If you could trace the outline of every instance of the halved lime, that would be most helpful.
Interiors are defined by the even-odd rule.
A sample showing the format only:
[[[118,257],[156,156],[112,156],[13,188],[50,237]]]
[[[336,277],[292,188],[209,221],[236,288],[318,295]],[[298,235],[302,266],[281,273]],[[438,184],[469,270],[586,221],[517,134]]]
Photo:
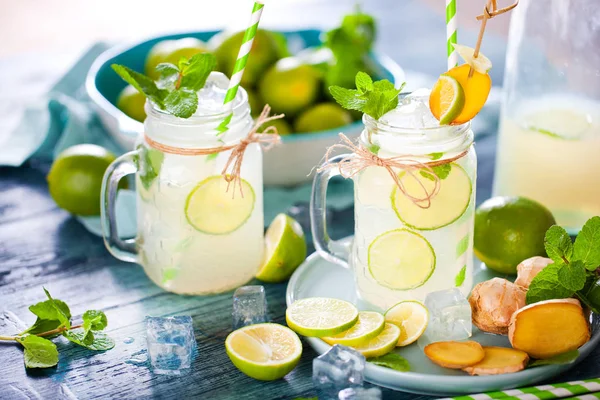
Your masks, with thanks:
[[[188,221],[193,227],[199,231],[210,234],[226,234],[235,231],[245,223],[251,215],[255,205],[255,194],[251,185],[245,180],[241,178],[241,184],[243,196],[237,191],[233,193],[233,183],[227,191],[228,184],[221,174],[207,178],[198,184],[189,194],[185,206],[185,214]]]
[[[393,306],[385,312],[385,321],[393,324],[401,328],[401,334],[396,346],[406,346],[416,341],[424,332],[428,325],[429,315],[427,308],[421,303],[417,301],[403,301]]]
[[[265,237],[265,254],[262,266],[255,277],[266,282],[280,282],[288,279],[297,267],[303,262],[306,257],[307,248],[303,230],[300,224],[292,218],[284,214],[279,214],[275,218],[267,230]]]
[[[480,73],[485,74],[492,68],[492,64],[490,60],[480,52],[479,52],[477,57],[474,56],[474,49],[470,47],[458,44],[453,44],[455,50],[465,61],[469,65],[476,71]]]
[[[368,263],[370,273],[379,284],[395,290],[406,290],[413,289],[422,285],[427,281],[435,269],[436,261],[434,250],[428,241],[420,235],[405,229],[398,229],[383,233],[370,244],[368,250]]]
[[[367,311],[361,311],[358,315],[358,320],[354,326],[348,330],[335,336],[321,338],[327,343],[331,345],[339,344],[349,346],[359,345],[379,335],[384,330],[385,322],[383,315],[377,312]]]
[[[329,298],[316,297],[312,298],[307,298],[296,301],[286,310],[286,319],[288,326],[296,332],[304,336],[311,337],[323,337],[336,335],[349,329],[358,321],[358,311],[355,306],[346,301],[337,299]]]
[[[231,361],[240,371],[253,378],[266,381],[280,379],[294,369],[300,359],[302,352],[302,344],[298,336],[290,329],[284,326],[272,323],[266,323],[247,326],[239,329],[229,334],[225,342],[226,351]]]
[[[461,114],[465,104],[465,97],[464,90],[458,80],[448,75],[441,75],[432,90],[432,97],[439,97],[439,108],[441,112],[439,119],[440,125],[448,125]]]
[[[457,164],[451,162],[450,166],[451,170],[445,179],[441,179],[439,192],[431,200],[429,208],[421,208],[414,203],[395,186],[391,195],[392,206],[400,220],[409,227],[421,230],[434,230],[451,224],[463,215],[470,202],[472,190],[471,180],[463,168]],[[417,173],[412,175],[402,172],[400,178],[408,194],[414,197],[424,197],[424,186],[430,194],[434,188],[434,181]]]
[[[392,351],[395,347],[402,331],[396,325],[389,323],[385,323],[384,330],[377,336],[358,346],[353,346],[353,348],[365,356],[366,358],[377,357],[384,355]]]

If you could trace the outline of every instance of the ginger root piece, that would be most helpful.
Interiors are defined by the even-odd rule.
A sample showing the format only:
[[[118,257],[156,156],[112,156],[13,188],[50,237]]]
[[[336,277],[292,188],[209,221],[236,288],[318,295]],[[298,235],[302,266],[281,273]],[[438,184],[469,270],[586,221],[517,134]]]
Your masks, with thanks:
[[[429,359],[436,364],[446,368],[456,369],[460,369],[479,363],[484,357],[484,351],[482,347],[479,343],[472,341],[456,342],[458,341],[446,341],[442,342],[435,342],[428,345],[424,348],[424,352]]]
[[[538,273],[548,265],[554,263],[550,258],[535,256],[522,261],[517,267],[517,271],[518,275],[514,283],[522,287],[527,289],[532,281]]]
[[[472,311],[472,323],[484,332],[499,334],[507,334],[511,318],[514,312],[526,305],[526,290],[505,279],[499,278],[495,278],[480,283],[475,286],[469,299]]]
[[[492,375],[519,372],[524,369],[528,363],[529,357],[527,353],[523,351],[509,348],[499,347],[483,347],[485,355],[482,361],[474,365],[462,369],[471,375]]]
[[[539,359],[545,359],[569,351],[577,349],[590,339],[590,328],[584,312],[579,301],[575,299],[570,298],[544,301],[528,305],[514,313],[511,319],[508,336],[513,348],[524,351],[534,358]]]

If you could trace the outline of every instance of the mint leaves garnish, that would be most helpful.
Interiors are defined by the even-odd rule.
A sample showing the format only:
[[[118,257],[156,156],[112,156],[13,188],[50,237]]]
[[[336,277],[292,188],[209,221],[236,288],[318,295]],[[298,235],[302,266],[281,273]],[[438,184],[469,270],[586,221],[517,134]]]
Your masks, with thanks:
[[[367,361],[376,365],[396,370],[401,372],[405,372],[410,371],[410,365],[408,361],[400,355],[393,353],[389,353],[382,356],[368,359]]]
[[[216,67],[216,59],[214,55],[207,53],[201,53],[193,56],[189,59],[182,58],[177,65],[169,63],[161,63],[155,68],[160,74],[158,81],[154,81],[150,78],[125,66],[116,64],[110,65],[120,77],[135,88],[153,102],[159,108],[179,118],[189,118],[196,112],[198,104],[197,92],[204,86],[209,75]]]
[[[101,331],[107,327],[107,317],[102,311],[94,310],[87,310],[82,317],[82,324],[71,326],[71,313],[69,308],[63,301],[53,298],[45,288],[43,289],[48,299],[28,307],[30,311],[37,316],[35,323],[29,328],[14,336],[0,336],[0,340],[15,341],[24,346],[24,360],[26,368],[46,368],[55,366],[58,362],[58,351],[56,345],[48,339],[61,335],[76,344],[92,350],[100,351],[109,350],[115,346],[115,342]]]
[[[456,287],[460,287],[464,282],[466,277],[466,265],[464,265],[459,272],[455,277],[455,285]]]
[[[360,111],[368,115],[377,120],[386,113],[396,108],[398,104],[398,96],[402,89],[404,82],[400,89],[396,89],[392,83],[386,79],[373,82],[372,78],[364,72],[360,71],[356,75],[355,79],[356,89],[349,89],[338,86],[332,86],[328,89],[336,101],[343,107],[347,109]]]
[[[573,243],[567,232],[560,226],[552,226],[546,233],[544,242],[547,254],[554,262],[538,273],[529,286],[526,299],[528,304],[551,299],[577,297],[595,312],[600,312],[600,299],[590,296],[595,287],[599,277],[597,272],[600,265],[600,217],[596,216],[588,220]]]

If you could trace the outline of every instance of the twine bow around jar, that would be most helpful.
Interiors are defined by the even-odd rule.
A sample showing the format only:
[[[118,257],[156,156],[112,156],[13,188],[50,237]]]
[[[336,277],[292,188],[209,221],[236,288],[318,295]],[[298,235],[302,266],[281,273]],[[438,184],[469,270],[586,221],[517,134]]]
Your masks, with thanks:
[[[379,156],[363,146],[354,144],[345,134],[339,133],[341,143],[330,146],[327,150],[325,156],[325,163],[316,170],[320,172],[337,166],[341,175],[345,178],[352,178],[365,169],[374,166],[385,168],[400,191],[417,206],[423,209],[428,209],[431,205],[431,200],[439,191],[441,186],[439,177],[432,168],[453,162],[467,155],[469,148],[453,157],[441,160],[435,160],[423,162],[418,160],[418,156],[412,155],[401,155],[387,158],[379,157]],[[416,180],[423,191],[423,196],[415,196],[409,193],[398,174],[394,169],[402,169],[413,178]],[[428,190],[423,183],[414,173],[424,170],[428,172],[435,185],[432,190]],[[337,149],[343,149],[352,153],[336,164],[330,163],[332,152]]]
[[[275,126],[269,126],[261,132],[257,131],[266,123],[274,120],[283,118],[284,114],[269,116],[271,109],[269,105],[265,105],[261,113],[255,121],[247,136],[235,144],[209,148],[183,148],[166,145],[158,142],[145,135],[145,140],[149,146],[164,153],[190,156],[209,155],[231,150],[231,153],[221,173],[227,184],[227,191],[229,191],[230,186],[233,182],[233,198],[235,195],[235,190],[237,186],[243,199],[244,196],[243,189],[241,183],[241,168],[246,148],[253,143],[258,143],[266,152],[276,145],[281,143],[281,139]]]

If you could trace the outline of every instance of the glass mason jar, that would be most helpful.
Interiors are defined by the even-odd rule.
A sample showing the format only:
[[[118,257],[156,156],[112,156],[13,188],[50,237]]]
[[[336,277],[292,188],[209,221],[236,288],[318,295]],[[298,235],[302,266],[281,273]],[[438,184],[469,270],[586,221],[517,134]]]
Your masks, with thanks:
[[[507,55],[494,187],[494,194],[524,196],[539,201],[551,210],[559,224],[565,227],[572,234],[577,233],[587,219],[600,213],[600,120],[600,2],[596,0],[567,1],[563,0],[522,0],[512,14]]]
[[[183,294],[206,294],[223,292],[244,284],[254,276],[262,261],[264,246],[262,155],[260,144],[252,143],[246,149],[241,169],[243,196],[225,181],[221,173],[232,151],[201,155],[175,154],[158,150],[153,143],[185,151],[233,145],[245,138],[253,125],[246,93],[240,88],[233,109],[234,115],[226,132],[218,137],[217,127],[229,113],[195,115],[188,119],[181,119],[160,111],[150,103],[146,103],[145,137],[140,138],[136,150],[125,154],[113,162],[104,176],[102,200],[102,218],[105,241],[108,250],[119,260],[140,263],[152,281],[168,291]],[[118,182],[123,176],[136,173],[137,208],[137,238],[123,241],[118,235],[115,218],[115,201]]]
[[[436,171],[440,175],[439,188],[426,209],[426,201],[411,201],[411,197],[422,199],[426,189],[430,194],[436,185],[429,170],[422,168],[393,168],[406,194],[401,191],[388,170],[380,166],[369,166],[354,176],[355,210],[355,231],[351,248],[340,241],[331,240],[326,231],[326,189],[331,177],[340,175],[338,163],[347,158],[356,158],[355,154],[340,155],[330,160],[332,167],[319,170],[314,180],[311,204],[311,223],[315,247],[324,258],[352,269],[354,273],[358,297],[366,303],[366,307],[383,311],[402,300],[423,300],[430,292],[458,287],[466,297],[472,288],[474,211],[475,207],[476,155],[472,145],[473,133],[469,123],[463,125],[418,129],[410,129],[376,121],[368,116],[363,116],[365,127],[360,138],[360,146],[367,148],[378,148],[378,156],[385,159],[402,156],[421,163],[436,162]]]

